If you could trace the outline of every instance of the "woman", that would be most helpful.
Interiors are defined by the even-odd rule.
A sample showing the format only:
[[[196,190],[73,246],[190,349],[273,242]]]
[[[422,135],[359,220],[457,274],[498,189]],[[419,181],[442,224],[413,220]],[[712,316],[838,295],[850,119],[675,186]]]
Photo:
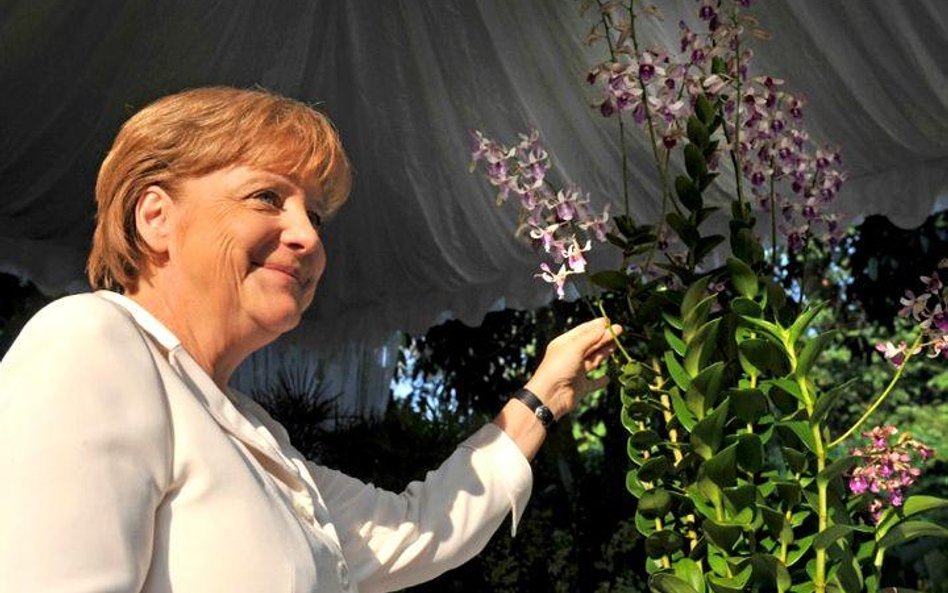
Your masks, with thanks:
[[[509,511],[515,527],[532,485],[529,464],[545,437],[545,422],[571,411],[581,396],[605,383],[584,377],[612,352],[611,331],[602,319],[587,322],[553,340],[534,376],[492,422],[467,439],[441,467],[400,494],[389,493],[303,459],[281,426],[246,396],[226,386],[230,375],[246,356],[296,326],[312,299],[326,262],[318,228],[347,198],[351,178],[348,160],[329,121],[306,105],[262,91],[207,87],[159,99],[126,122],[101,167],[96,188],[98,216],[87,272],[95,293],[66,297],[45,308],[25,327],[0,366],[0,592],[163,592],[186,593],[388,591],[425,581],[467,560],[481,549]]]

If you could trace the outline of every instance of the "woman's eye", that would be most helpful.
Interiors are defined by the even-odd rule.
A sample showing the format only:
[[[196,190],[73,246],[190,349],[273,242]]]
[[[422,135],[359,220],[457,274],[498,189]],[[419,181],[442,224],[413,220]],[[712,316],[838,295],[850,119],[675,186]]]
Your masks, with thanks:
[[[280,206],[280,196],[275,191],[265,190],[256,193],[251,196],[254,199],[272,206]]]

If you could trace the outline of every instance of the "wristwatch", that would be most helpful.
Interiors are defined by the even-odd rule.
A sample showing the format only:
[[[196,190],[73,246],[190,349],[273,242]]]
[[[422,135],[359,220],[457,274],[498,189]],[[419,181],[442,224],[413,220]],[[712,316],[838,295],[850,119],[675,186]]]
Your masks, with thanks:
[[[526,405],[534,414],[541,424],[547,429],[555,423],[555,417],[551,409],[545,405],[536,395],[527,389],[523,388],[515,392],[511,397],[520,401]]]

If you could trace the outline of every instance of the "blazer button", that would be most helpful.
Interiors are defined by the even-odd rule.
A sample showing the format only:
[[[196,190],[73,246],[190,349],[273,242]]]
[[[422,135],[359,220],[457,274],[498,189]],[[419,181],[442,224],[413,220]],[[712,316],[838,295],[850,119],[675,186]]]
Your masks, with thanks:
[[[348,589],[350,585],[350,580],[348,567],[344,561],[340,561],[338,564],[338,575],[340,583],[344,589]]]

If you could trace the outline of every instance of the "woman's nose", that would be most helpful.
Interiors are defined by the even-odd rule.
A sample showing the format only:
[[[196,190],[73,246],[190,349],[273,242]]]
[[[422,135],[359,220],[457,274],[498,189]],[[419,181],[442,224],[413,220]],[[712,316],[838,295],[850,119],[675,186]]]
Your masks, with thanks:
[[[320,244],[319,232],[314,226],[305,207],[287,207],[284,214],[286,221],[282,236],[282,241],[295,251],[305,254],[315,251]]]

